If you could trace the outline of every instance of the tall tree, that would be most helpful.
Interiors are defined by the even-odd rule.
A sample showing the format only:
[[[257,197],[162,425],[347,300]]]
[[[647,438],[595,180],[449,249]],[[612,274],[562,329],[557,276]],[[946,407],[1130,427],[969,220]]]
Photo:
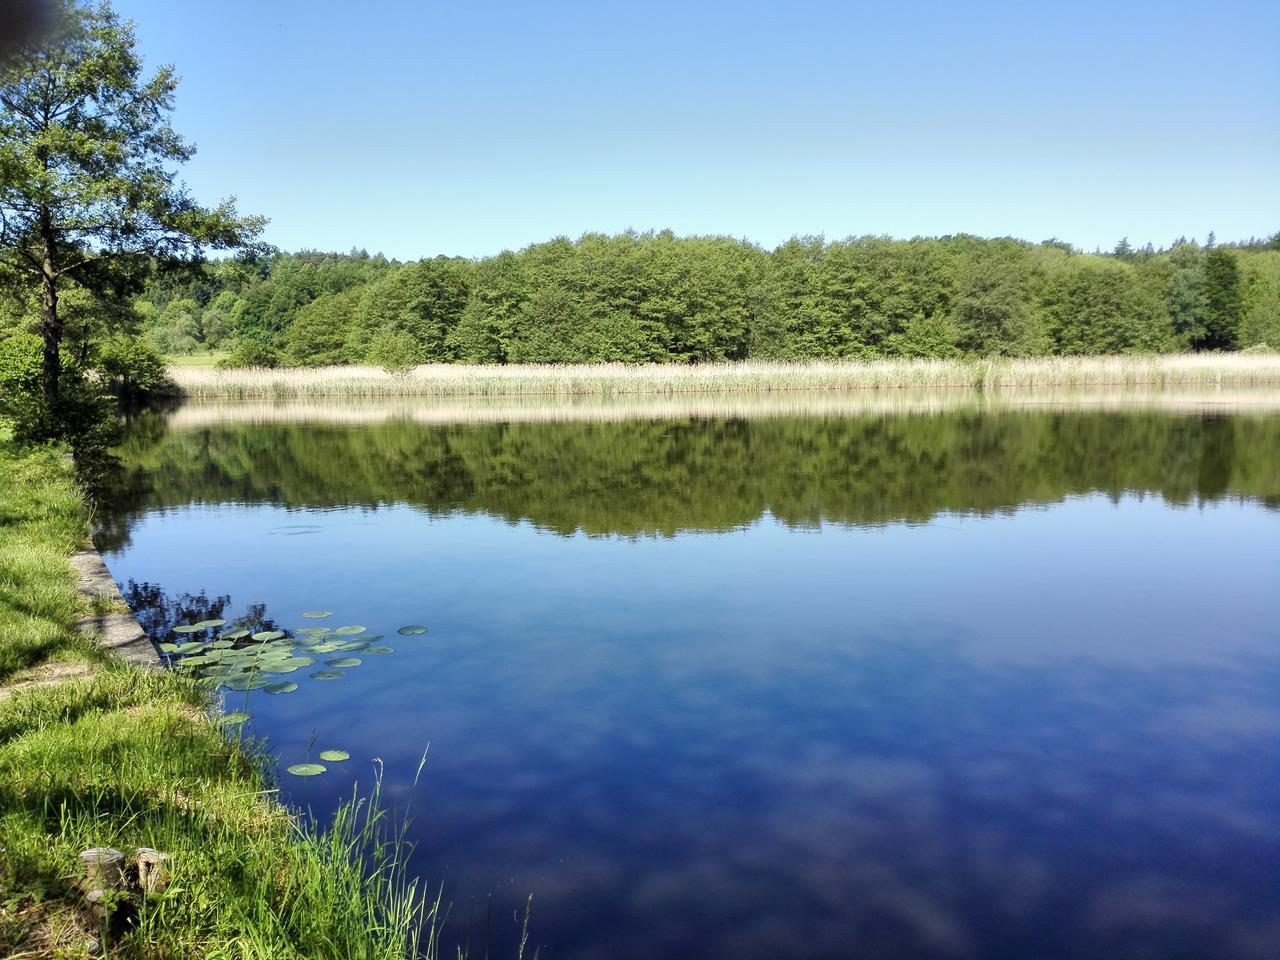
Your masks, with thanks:
[[[1243,312],[1243,298],[1238,265],[1232,252],[1225,248],[1215,247],[1205,255],[1203,271],[1205,334],[1198,346],[1204,349],[1219,350],[1235,349],[1239,342],[1239,330]]]
[[[258,217],[238,217],[231,199],[210,210],[196,203],[177,180],[175,167],[195,152],[168,124],[177,80],[172,66],[163,66],[145,78],[131,22],[121,21],[106,2],[89,8],[73,0],[56,0],[57,27],[48,37],[16,54],[0,71],[0,251],[24,283],[39,292],[43,395],[47,408],[55,410],[59,400],[64,320],[59,308],[60,293],[70,284],[108,295],[121,292],[126,277],[148,259],[195,261],[208,249],[239,247],[255,238],[265,221]]]

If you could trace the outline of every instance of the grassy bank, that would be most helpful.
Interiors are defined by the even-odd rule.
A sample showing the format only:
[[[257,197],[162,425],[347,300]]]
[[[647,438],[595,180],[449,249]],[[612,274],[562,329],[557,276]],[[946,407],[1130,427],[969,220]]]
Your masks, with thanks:
[[[186,958],[398,958],[415,955],[416,945],[405,940],[423,918],[390,847],[371,859],[383,825],[370,804],[349,807],[324,837],[306,829],[273,801],[258,758],[210,719],[204,689],[168,672],[126,666],[74,630],[75,620],[89,612],[76,589],[67,556],[83,542],[87,511],[64,457],[57,450],[17,448],[0,433],[0,517],[4,518],[0,559],[0,957],[89,957],[97,940],[111,957]],[[77,886],[80,850],[97,846],[157,848],[172,856],[173,880],[164,892],[141,902],[130,922],[104,930],[84,908]]]
[[[311,368],[222,370],[172,366],[170,374],[184,394],[191,399],[302,399],[326,397],[372,397],[617,396],[650,394],[918,389],[1037,389],[1047,387],[1245,387],[1280,384],[1280,354],[1199,354],[1140,357],[1077,357],[1063,358],[790,363],[747,362],[731,364],[675,365],[424,365],[401,375],[366,366]]]

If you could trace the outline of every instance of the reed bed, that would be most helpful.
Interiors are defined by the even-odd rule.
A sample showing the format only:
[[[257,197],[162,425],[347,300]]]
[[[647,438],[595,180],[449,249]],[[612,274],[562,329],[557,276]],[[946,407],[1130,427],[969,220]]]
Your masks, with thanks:
[[[1033,407],[1042,410],[1145,410],[1174,413],[1220,412],[1273,414],[1280,411],[1280,388],[1154,388],[1064,388],[977,390],[818,391],[765,394],[682,394],[620,397],[366,398],[344,401],[331,398],[189,401],[167,415],[167,423],[173,429],[193,429],[220,423],[286,423],[305,422],[356,425],[398,420],[428,424],[516,422],[610,422],[634,419],[757,418],[800,416],[881,416],[940,413],[969,410],[992,411]]]
[[[612,397],[642,395],[927,389],[981,389],[1071,387],[1229,387],[1280,386],[1280,354],[1204,354],[1131,357],[1078,357],[1030,359],[901,360],[789,363],[756,361],[691,365],[423,365],[404,373],[390,373],[378,367],[360,366],[315,368],[214,370],[184,367],[171,367],[170,376],[189,399],[285,399],[427,397]]]

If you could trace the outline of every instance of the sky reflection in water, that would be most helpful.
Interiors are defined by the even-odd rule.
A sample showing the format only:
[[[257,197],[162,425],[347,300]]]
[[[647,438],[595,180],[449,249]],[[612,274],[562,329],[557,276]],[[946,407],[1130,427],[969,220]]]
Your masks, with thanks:
[[[1067,493],[1061,500],[978,516],[950,509],[923,523],[786,525],[771,514],[726,529],[637,538],[549,532],[533,522],[429,505],[309,507],[302,503],[181,503],[167,488],[164,510],[135,509],[126,546],[106,558],[117,579],[156,582],[168,593],[230,594],[234,613],[260,601],[282,626],[306,626],[303,610],[333,609],[332,625],[364,623],[396,653],[367,658],[340,683],[302,682],[295,695],[233,694],[285,764],[306,760],[309,740],[353,755],[319,779],[285,778],[286,798],[327,811],[383,759],[391,798],[411,803],[419,868],[453,900],[453,935],[513,956],[514,910],[534,894],[533,940],[547,957],[1271,958],[1280,932],[1280,518],[1250,498],[1176,507],[1156,496]],[[429,763],[416,790],[408,784],[428,743]],[[394,633],[411,622],[431,626],[421,638]]]

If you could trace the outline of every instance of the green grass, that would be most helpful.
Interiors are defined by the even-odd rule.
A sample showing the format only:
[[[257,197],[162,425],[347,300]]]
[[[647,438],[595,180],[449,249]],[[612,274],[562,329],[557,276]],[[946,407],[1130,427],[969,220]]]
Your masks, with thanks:
[[[182,393],[192,399],[278,400],[335,397],[606,397],[711,393],[777,393],[799,391],[888,391],[906,389],[974,389],[987,390],[1095,387],[1202,388],[1280,386],[1280,354],[1218,354],[1007,359],[837,361],[796,363],[752,361],[739,363],[621,365],[425,365],[399,375],[369,366],[279,369],[223,369],[171,368],[170,375]]]
[[[208,369],[215,368],[220,361],[229,357],[230,351],[214,351],[210,352],[179,355],[166,355],[164,359],[167,364],[172,367],[199,369]]]
[[[129,667],[78,636],[72,625],[85,603],[76,592],[67,557],[83,540],[87,513],[60,451],[17,448],[0,434],[0,587],[0,663],[4,672],[0,690],[0,957],[87,957],[90,935],[104,942],[106,956],[122,958],[397,958],[435,954],[436,905],[424,901],[404,873],[403,847],[378,804],[376,780],[369,800],[346,806],[331,829],[321,833],[298,822],[272,799],[260,755],[226,735],[210,718],[205,688],[168,672]],[[79,851],[92,846],[114,846],[127,854],[145,845],[172,856],[173,880],[163,893],[140,903],[132,924],[102,931],[83,908],[77,885]],[[17,688],[13,684],[48,673],[52,664],[79,665],[79,673],[54,683]]]

